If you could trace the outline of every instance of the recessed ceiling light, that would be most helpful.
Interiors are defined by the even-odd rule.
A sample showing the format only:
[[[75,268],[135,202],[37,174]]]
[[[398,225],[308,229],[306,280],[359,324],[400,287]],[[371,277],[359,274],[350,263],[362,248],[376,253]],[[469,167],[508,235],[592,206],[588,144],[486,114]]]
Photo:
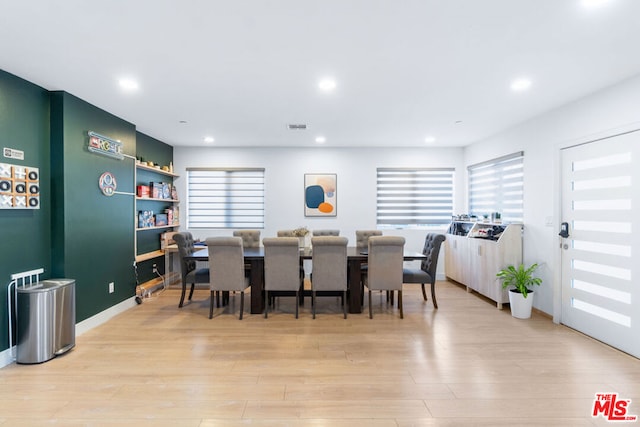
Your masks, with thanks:
[[[319,89],[325,92],[329,92],[334,90],[336,87],[336,81],[332,78],[324,78],[319,81],[318,85]]]
[[[121,88],[127,91],[134,91],[140,88],[138,82],[132,79],[128,78],[121,78],[118,82]]]
[[[315,138],[315,142],[319,144],[324,144],[326,142],[326,138],[323,136],[319,136]]]
[[[435,142],[436,140],[436,138],[432,136],[427,136],[425,139],[425,143],[430,144]]]
[[[213,137],[209,136],[208,136],[204,138],[204,142],[207,143],[212,143],[216,140]]]
[[[530,79],[524,78],[518,78],[511,83],[511,89],[514,91],[518,92],[527,90],[531,87],[532,83]]]

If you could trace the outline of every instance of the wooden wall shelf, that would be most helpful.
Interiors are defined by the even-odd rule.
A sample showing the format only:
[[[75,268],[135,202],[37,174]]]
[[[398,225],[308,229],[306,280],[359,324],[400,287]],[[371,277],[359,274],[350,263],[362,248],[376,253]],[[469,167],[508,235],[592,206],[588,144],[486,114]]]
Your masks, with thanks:
[[[138,169],[145,170],[164,175],[173,177],[175,178],[180,176],[172,172],[164,171],[163,170],[158,168],[140,164],[136,163],[136,168]]]

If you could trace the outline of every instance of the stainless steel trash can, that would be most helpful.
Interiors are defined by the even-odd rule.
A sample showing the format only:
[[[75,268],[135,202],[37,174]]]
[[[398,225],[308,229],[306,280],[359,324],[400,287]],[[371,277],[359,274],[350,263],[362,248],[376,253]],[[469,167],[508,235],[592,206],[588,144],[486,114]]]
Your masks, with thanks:
[[[49,279],[41,282],[46,285],[52,284],[59,287],[53,288],[54,298],[54,338],[53,342],[55,355],[61,354],[69,350],[75,346],[75,326],[76,322],[75,299],[75,280],[71,279]]]
[[[67,351],[75,346],[75,280],[69,279],[51,279],[39,282],[29,287],[17,288],[17,345],[16,362],[26,364],[41,363]]]

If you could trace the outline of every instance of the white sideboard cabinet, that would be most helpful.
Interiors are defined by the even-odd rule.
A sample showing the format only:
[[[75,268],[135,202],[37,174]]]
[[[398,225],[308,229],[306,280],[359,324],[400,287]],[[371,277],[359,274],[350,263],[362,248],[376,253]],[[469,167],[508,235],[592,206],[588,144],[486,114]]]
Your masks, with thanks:
[[[466,286],[468,292],[475,291],[496,302],[498,308],[502,310],[502,303],[508,303],[508,291],[503,289],[500,281],[496,279],[496,273],[509,265],[519,265],[522,261],[522,224],[503,224],[480,222],[455,221],[450,224],[445,242],[445,273],[448,278]]]

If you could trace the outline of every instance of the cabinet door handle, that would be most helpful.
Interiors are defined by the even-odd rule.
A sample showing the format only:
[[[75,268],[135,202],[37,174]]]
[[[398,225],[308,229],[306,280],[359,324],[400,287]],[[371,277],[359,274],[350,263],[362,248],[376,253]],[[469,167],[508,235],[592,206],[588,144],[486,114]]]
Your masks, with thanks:
[[[481,252],[482,247],[480,246],[477,247],[477,252],[478,256],[482,256],[482,250]]]

